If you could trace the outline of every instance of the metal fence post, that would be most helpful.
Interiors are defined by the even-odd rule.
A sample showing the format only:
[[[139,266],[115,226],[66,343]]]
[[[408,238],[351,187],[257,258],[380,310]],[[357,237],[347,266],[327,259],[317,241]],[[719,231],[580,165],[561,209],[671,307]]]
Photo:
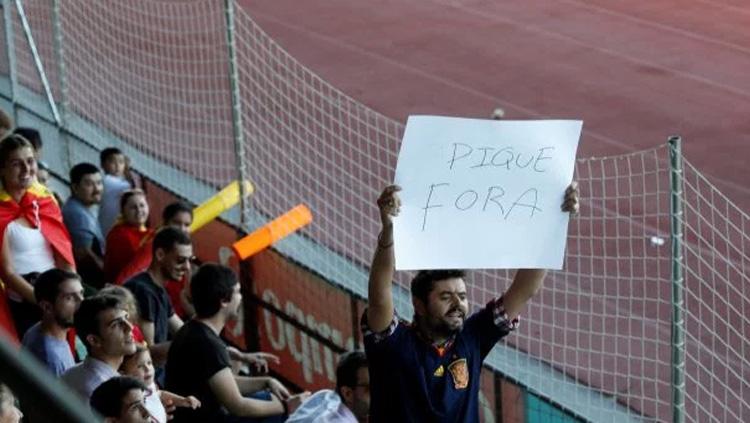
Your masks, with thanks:
[[[63,29],[61,19],[61,0],[53,0],[53,20],[54,42],[54,50],[59,87],[59,91],[58,108],[60,116],[60,120],[58,130],[58,139],[65,144],[65,151],[66,153],[65,162],[68,169],[73,166],[70,140],[67,136],[67,113],[68,109],[67,98],[67,88],[66,71],[63,48],[64,46]]]
[[[245,180],[247,180],[246,158],[244,140],[244,133],[243,129],[240,90],[238,75],[236,46],[235,33],[235,23],[234,0],[225,0],[226,33],[229,65],[229,78],[231,94],[234,147],[236,158],[237,173],[239,181],[240,203],[240,227],[242,231],[247,232],[249,223],[247,217],[248,212],[247,208]]]
[[[3,15],[5,27],[6,49],[9,67],[9,73],[11,100],[12,106],[11,115],[15,124],[17,121],[18,115],[17,111],[18,97],[18,81],[16,63],[14,29],[14,25],[12,17],[12,9],[13,7],[12,0],[3,0]]]
[[[685,331],[684,308],[684,281],[683,268],[684,264],[683,247],[683,171],[683,159],[681,149],[681,137],[672,135],[668,140],[670,156],[670,173],[671,195],[670,202],[672,261],[671,281],[672,285],[672,295],[671,356],[672,373],[671,378],[673,423],[681,423],[685,422]]]

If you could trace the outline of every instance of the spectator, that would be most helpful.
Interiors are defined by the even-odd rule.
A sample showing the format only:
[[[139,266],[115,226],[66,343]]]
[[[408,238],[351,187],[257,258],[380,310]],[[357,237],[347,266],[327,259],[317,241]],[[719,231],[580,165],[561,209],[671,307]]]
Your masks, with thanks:
[[[99,214],[99,221],[102,233],[106,235],[115,223],[121,209],[120,197],[127,190],[140,187],[140,184],[136,184],[129,169],[129,159],[122,151],[113,147],[102,150],[100,154],[100,165],[104,172],[103,183],[103,192],[101,206]]]
[[[193,221],[193,215],[192,208],[186,203],[179,201],[168,204],[162,212],[162,225],[173,227],[182,231],[190,235],[190,227]]]
[[[120,367],[125,356],[134,353],[136,348],[132,333],[132,325],[128,319],[128,315],[119,299],[115,297],[104,295],[95,295],[84,300],[74,318],[76,331],[88,350],[88,355],[84,361],[73,367],[63,374],[62,380],[88,402],[93,391],[103,382],[118,375],[117,371]]]
[[[153,242],[153,258],[148,270],[137,275],[123,285],[133,293],[138,304],[141,326],[146,342],[150,345],[162,343],[168,340],[168,334],[176,332],[183,324],[182,320],[175,314],[169,297],[164,287],[167,280],[178,280],[190,272],[190,261],[193,256],[192,242],[187,234],[173,228],[164,228],[157,232]]]
[[[23,417],[23,413],[19,409],[16,404],[16,399],[12,392],[4,385],[0,384],[0,423],[19,423]]]
[[[115,376],[104,382],[93,391],[90,401],[91,408],[104,417],[104,423],[155,423],[156,421],[150,414],[146,406],[144,398],[148,388],[142,382],[134,378],[125,376]]]
[[[143,382],[148,389],[145,394],[145,405],[151,415],[160,423],[166,423],[167,419],[167,413],[164,405],[172,407],[188,407],[194,409],[200,407],[200,403],[195,397],[191,396],[184,397],[159,389],[155,380],[154,368],[148,348],[144,345],[137,345],[135,354],[126,356],[119,371],[124,375],[133,377]]]
[[[123,192],[120,198],[120,209],[121,213],[117,223],[111,228],[106,238],[106,251],[104,259],[104,272],[105,280],[109,283],[113,283],[120,272],[135,256],[137,251],[151,236],[151,232],[146,226],[149,215],[149,206],[144,192],[138,188]]]
[[[362,318],[362,328],[372,387],[371,422],[423,422],[434,421],[463,422],[479,422],[478,394],[482,362],[498,340],[517,328],[519,314],[526,303],[541,286],[546,271],[538,269],[526,269],[518,270],[510,287],[503,296],[490,302],[484,309],[468,317],[468,303],[464,272],[447,270],[420,271],[411,282],[412,300],[415,312],[413,325],[404,325],[395,317],[391,286],[394,276],[393,228],[392,217],[398,214],[400,202],[396,193],[401,188],[389,185],[378,199],[382,227],[371,269],[368,298],[369,304]],[[563,211],[578,212],[578,196],[575,182],[566,190]]]
[[[64,204],[63,203],[61,196],[49,186],[49,181],[51,176],[48,165],[43,161],[37,159],[37,180],[40,184],[46,186],[52,194],[54,198],[58,205]]]
[[[34,150],[36,159],[40,159],[41,157],[43,144],[40,132],[34,128],[24,127],[18,127],[12,132],[16,135],[20,135],[21,136],[30,142]]]
[[[315,393],[298,408],[288,419],[286,423],[367,423],[370,403],[369,384],[369,373],[365,354],[361,351],[352,351],[341,356],[336,371],[336,391],[324,390]]]
[[[67,333],[74,325],[74,316],[83,299],[83,289],[78,274],[59,269],[50,269],[39,276],[34,287],[34,293],[38,304],[42,311],[42,320],[30,328],[23,337],[23,346],[36,357],[56,376],[60,376],[75,364],[74,358],[67,340]]]
[[[302,395],[291,396],[285,387],[271,377],[245,377],[232,375],[229,355],[219,335],[227,321],[237,315],[242,297],[238,280],[230,268],[213,264],[206,264],[201,267],[191,280],[191,290],[197,317],[185,324],[175,336],[168,354],[166,373],[166,388],[180,395],[194,395],[201,401],[201,408],[194,410],[182,408],[175,411],[174,423],[195,422],[236,422],[251,421],[241,418],[248,416],[256,417],[282,415],[287,408],[293,411],[306,396]],[[272,393],[270,401],[243,397],[266,389]]]
[[[102,175],[97,167],[89,163],[79,163],[72,168],[70,172],[71,196],[63,207],[63,217],[72,239],[76,264],[84,283],[95,288],[101,288],[104,284],[102,271],[105,248],[105,240],[100,228],[97,218],[97,206],[101,203],[102,187]]]
[[[23,336],[26,330],[40,319],[41,315],[34,298],[33,283],[38,274],[57,266],[72,271],[74,267],[70,236],[64,225],[59,207],[48,189],[36,181],[37,168],[33,148],[27,139],[17,135],[9,135],[0,142],[0,176],[3,188],[0,192],[0,243],[2,247],[0,271],[0,275],[8,288],[9,306],[19,336]]]

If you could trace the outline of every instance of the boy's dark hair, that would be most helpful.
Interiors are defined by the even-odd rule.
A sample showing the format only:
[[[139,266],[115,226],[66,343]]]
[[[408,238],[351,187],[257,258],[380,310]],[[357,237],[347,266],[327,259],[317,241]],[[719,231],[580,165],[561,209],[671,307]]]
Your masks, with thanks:
[[[171,203],[165,207],[162,213],[162,222],[166,222],[170,220],[179,213],[185,212],[189,213],[192,218],[192,208],[187,203],[180,201],[175,202]]]
[[[435,282],[451,278],[460,278],[464,279],[466,276],[465,270],[451,269],[449,270],[423,270],[418,272],[411,282],[411,292],[412,296],[420,300],[426,304],[428,297],[434,286]]]
[[[94,296],[84,299],[81,304],[74,317],[74,324],[77,334],[88,350],[90,346],[87,339],[88,335],[100,335],[99,330],[99,314],[104,311],[114,308],[120,309],[124,309],[124,306],[119,298],[109,295],[94,295]]]
[[[347,386],[345,387],[355,388],[358,382],[357,375],[359,369],[368,366],[367,358],[364,352],[360,351],[351,351],[341,355],[336,370],[336,392],[341,394],[341,388]]]
[[[39,131],[33,128],[25,127],[17,127],[13,133],[21,136],[28,140],[32,145],[35,151],[40,150],[43,146],[43,144],[40,133]]]
[[[75,273],[56,268],[52,268],[40,274],[36,280],[34,286],[34,295],[37,302],[46,301],[54,304],[55,301],[59,293],[59,287],[64,281],[72,279],[81,281],[80,276]]]
[[[190,286],[193,303],[197,317],[202,318],[212,317],[220,310],[222,302],[230,301],[234,291],[234,287],[238,282],[236,275],[230,268],[222,265],[212,263],[208,263],[201,266],[191,280]]]
[[[191,245],[192,243],[189,235],[173,227],[162,227],[156,234],[153,241],[152,248],[154,256],[157,250],[161,249],[162,251],[167,252],[171,251],[175,245]]]
[[[83,162],[75,165],[70,171],[70,182],[72,185],[76,185],[81,182],[84,176],[91,174],[101,173],[100,172],[99,168],[92,164],[87,162]]]
[[[100,166],[104,167],[105,162],[110,158],[113,156],[118,155],[124,155],[120,149],[115,147],[104,148],[100,153]]]
[[[143,382],[132,377],[126,376],[118,376],[109,379],[98,386],[93,392],[90,399],[90,404],[93,409],[104,417],[115,418],[121,417],[123,403],[123,399],[130,390],[138,389],[145,391],[147,388]]]

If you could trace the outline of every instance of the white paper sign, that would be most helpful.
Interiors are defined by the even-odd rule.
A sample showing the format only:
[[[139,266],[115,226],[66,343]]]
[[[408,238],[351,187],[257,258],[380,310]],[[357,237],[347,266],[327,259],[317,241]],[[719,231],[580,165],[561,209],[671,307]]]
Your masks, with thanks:
[[[564,120],[522,121],[503,121],[427,116],[409,116],[396,168],[395,183],[403,188],[399,194],[402,202],[400,215],[394,220],[396,267],[401,270],[463,268],[536,268],[561,269],[563,263],[569,214],[560,210],[565,190],[572,180],[577,147],[582,127],[582,121]]]

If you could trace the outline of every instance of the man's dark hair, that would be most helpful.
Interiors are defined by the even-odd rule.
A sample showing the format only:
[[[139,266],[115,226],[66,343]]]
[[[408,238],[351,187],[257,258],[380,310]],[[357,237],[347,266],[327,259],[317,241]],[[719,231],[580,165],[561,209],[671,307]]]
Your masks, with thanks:
[[[418,272],[411,282],[411,292],[412,296],[420,300],[426,304],[428,297],[434,286],[435,282],[451,278],[460,278],[464,279],[466,276],[465,270],[451,269],[449,270],[423,270]]]
[[[72,279],[81,281],[80,276],[75,273],[56,268],[53,268],[40,274],[36,280],[34,286],[34,295],[37,302],[46,301],[54,304],[55,301],[59,293],[59,287],[64,281]]]
[[[155,256],[156,251],[160,249],[165,252],[171,251],[175,245],[192,245],[192,243],[189,235],[173,227],[162,227],[154,237],[152,250]]]
[[[74,324],[77,334],[89,350],[90,346],[87,339],[87,335],[100,335],[99,330],[100,321],[99,320],[99,314],[104,311],[114,308],[121,309],[125,308],[123,303],[119,298],[109,295],[94,295],[94,296],[84,299],[74,316]]]
[[[123,399],[129,391],[136,389],[143,391],[148,390],[143,382],[132,377],[126,376],[118,376],[109,379],[98,386],[93,392],[90,399],[90,404],[93,409],[104,417],[117,418],[121,417],[123,405]]]
[[[212,263],[208,263],[201,266],[191,280],[190,286],[192,299],[196,314],[200,318],[206,318],[214,316],[221,309],[221,303],[230,301],[234,290],[234,287],[238,282],[236,275],[230,268],[222,265]]]
[[[100,166],[104,167],[105,162],[111,158],[112,156],[119,155],[124,155],[120,149],[115,147],[104,148],[100,153]]]
[[[91,174],[101,173],[98,167],[90,163],[86,162],[82,162],[75,165],[70,171],[70,182],[72,185],[76,185],[80,183],[84,176]]]
[[[162,221],[166,222],[170,220],[179,213],[185,212],[189,213],[192,218],[192,209],[187,203],[180,201],[175,202],[171,203],[164,208],[162,214]]]
[[[358,385],[357,374],[359,369],[368,366],[367,358],[364,352],[360,351],[351,351],[341,355],[336,370],[336,392],[341,394],[341,388],[346,386],[347,387],[354,388]]]
[[[43,145],[42,139],[39,131],[33,128],[25,127],[17,127],[13,133],[21,136],[29,141],[32,145],[35,151],[37,151],[41,149]]]

